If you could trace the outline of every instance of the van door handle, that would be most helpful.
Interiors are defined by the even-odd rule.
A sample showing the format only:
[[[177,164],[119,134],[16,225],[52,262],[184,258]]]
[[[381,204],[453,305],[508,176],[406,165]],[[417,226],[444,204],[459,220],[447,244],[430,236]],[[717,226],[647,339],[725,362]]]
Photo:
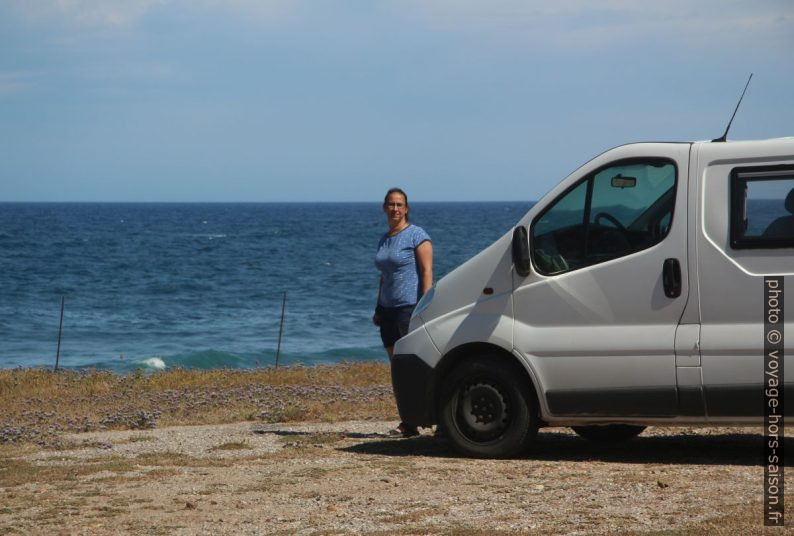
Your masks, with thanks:
[[[669,258],[664,261],[663,268],[663,283],[665,295],[670,298],[678,298],[681,294],[681,271],[679,261],[675,258]]]

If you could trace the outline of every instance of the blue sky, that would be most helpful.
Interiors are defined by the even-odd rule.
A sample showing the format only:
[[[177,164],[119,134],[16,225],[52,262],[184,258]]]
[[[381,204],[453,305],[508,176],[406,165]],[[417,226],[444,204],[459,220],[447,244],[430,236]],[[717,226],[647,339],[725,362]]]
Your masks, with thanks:
[[[722,133],[749,73],[756,73],[729,135],[732,140],[794,136],[794,3],[789,0],[636,2],[625,0],[582,1],[360,0],[4,0],[0,2],[0,201],[378,201],[389,186],[400,185],[415,200],[536,200],[572,170],[607,148],[632,141],[713,139]]]

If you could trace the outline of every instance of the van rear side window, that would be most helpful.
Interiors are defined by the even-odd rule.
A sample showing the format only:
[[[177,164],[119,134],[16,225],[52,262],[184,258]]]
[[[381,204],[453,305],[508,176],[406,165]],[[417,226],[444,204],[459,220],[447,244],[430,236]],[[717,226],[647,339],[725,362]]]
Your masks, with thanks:
[[[731,223],[730,228],[731,248],[736,249],[767,248],[794,248],[794,166],[769,166],[767,167],[739,168],[733,170],[731,176]]]

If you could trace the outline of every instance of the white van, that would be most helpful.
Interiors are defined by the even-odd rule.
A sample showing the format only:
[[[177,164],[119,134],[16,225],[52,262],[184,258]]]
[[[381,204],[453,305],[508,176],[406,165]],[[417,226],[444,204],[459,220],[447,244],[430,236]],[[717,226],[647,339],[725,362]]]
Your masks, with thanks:
[[[455,447],[469,456],[500,457],[515,455],[532,441],[539,426],[570,426],[586,439],[631,439],[653,424],[762,425],[764,412],[764,276],[778,275],[794,289],[794,137],[760,141],[637,143],[611,149],[576,170],[534,205],[515,227],[483,251],[441,279],[416,307],[408,334],[396,343],[392,364],[393,386],[402,421],[418,425],[440,424]],[[789,307],[783,324],[790,336],[784,342],[785,356],[794,356],[794,311]],[[786,357],[784,392],[794,408],[794,364]]]

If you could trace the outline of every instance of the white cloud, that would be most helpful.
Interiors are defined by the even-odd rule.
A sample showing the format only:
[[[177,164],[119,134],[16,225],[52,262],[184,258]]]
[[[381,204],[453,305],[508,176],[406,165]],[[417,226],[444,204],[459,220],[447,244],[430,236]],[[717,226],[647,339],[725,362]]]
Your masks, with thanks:
[[[143,61],[125,61],[115,61],[110,64],[106,63],[92,64],[79,70],[79,73],[84,80],[94,83],[104,83],[108,82],[125,83],[134,81],[159,83],[184,81],[190,77],[184,70],[173,64],[157,60]]]
[[[8,72],[0,72],[0,97],[21,92],[29,88],[31,84],[32,73],[25,71],[12,71]]]
[[[126,26],[134,22],[158,5],[164,4],[166,0],[55,0],[59,9],[65,15],[73,17],[77,22],[88,25]]]
[[[431,27],[477,32],[478,36],[493,38],[499,41],[525,41],[571,50],[583,47],[602,47],[617,43],[630,43],[638,38],[671,37],[686,40],[689,44],[706,43],[718,36],[723,38],[732,31],[766,36],[770,31],[794,37],[794,2],[767,0],[750,3],[719,0],[704,0],[698,3],[687,0],[670,0],[658,2],[637,2],[633,0],[563,0],[555,2],[544,0],[493,0],[489,2],[474,0],[395,0],[391,5],[410,17],[414,17]]]
[[[283,14],[292,11],[304,2],[296,0],[189,0],[185,0],[185,4],[192,5],[198,4],[208,8],[229,12],[234,12],[254,17],[269,18]]]
[[[9,5],[23,18],[31,22],[35,22],[44,19],[57,18],[82,25],[93,26],[124,26],[132,24],[156,6],[164,4],[169,0],[42,0],[38,1],[20,0],[10,0]]]
[[[563,30],[568,41],[573,36],[573,43],[621,39],[621,34],[628,37],[640,34],[669,32],[671,28],[692,36],[738,30],[763,32],[770,29],[794,26],[794,2],[786,0],[762,0],[754,2],[729,2],[725,0],[668,0],[653,2],[638,2],[634,0],[558,0],[383,0],[380,4],[391,8],[392,12],[423,21],[427,25],[462,29],[483,30],[514,27],[525,32],[527,38],[553,38]],[[133,24],[159,7],[170,6],[185,14],[210,11],[220,14],[241,15],[250,19],[270,19],[290,13],[310,12],[320,5],[325,9],[337,7],[340,12],[356,13],[356,2],[347,0],[316,0],[317,4],[303,0],[6,0],[8,6],[27,19],[60,17],[78,24],[90,26],[124,26]]]
[[[160,7],[171,5],[186,13],[206,10],[240,14],[256,18],[268,18],[289,11],[297,2],[289,0],[34,0],[9,0],[9,6],[22,17],[30,21],[54,18],[60,18],[79,25],[97,27],[119,27],[133,25],[143,17]]]

